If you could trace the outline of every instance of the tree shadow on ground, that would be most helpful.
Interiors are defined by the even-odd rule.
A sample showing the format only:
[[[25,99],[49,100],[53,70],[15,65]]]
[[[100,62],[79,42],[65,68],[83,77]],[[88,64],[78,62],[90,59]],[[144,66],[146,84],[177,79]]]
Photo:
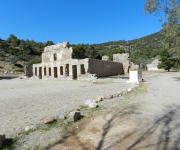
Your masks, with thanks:
[[[157,118],[151,119],[154,121],[148,122],[145,118],[141,119],[139,123],[139,127],[135,128],[124,135],[123,139],[117,138],[119,139],[109,145],[107,145],[106,140],[107,135],[114,126],[121,123],[120,119],[124,117],[128,119],[129,114],[137,115],[139,114],[134,111],[125,109],[118,112],[113,115],[110,119],[106,119],[106,117],[103,118],[107,120],[102,129],[103,131],[100,140],[96,146],[92,145],[88,145],[81,141],[77,135],[78,132],[76,130],[69,132],[60,140],[53,144],[45,148],[46,150],[51,148],[57,145],[66,143],[66,140],[73,137],[73,143],[69,144],[75,148],[77,144],[82,149],[93,150],[91,149],[101,150],[118,149],[120,148],[128,150],[138,150],[142,149],[157,150],[166,150],[171,149],[175,150],[180,149],[180,130],[179,132],[180,122],[179,118],[180,114],[180,106],[170,106],[165,108],[164,107],[164,112],[163,114],[159,114]],[[118,130],[117,133],[118,135]]]
[[[111,123],[113,119],[113,118],[104,126],[103,131],[104,129],[101,140],[98,145],[97,150],[107,150],[111,149],[115,147],[119,147],[123,145],[123,149],[130,150],[148,149],[152,150],[166,150],[171,149],[175,150],[180,149],[180,130],[179,132],[180,122],[179,118],[180,112],[180,106],[173,106],[165,108],[165,112],[163,115],[159,115],[159,117],[155,118],[154,122],[149,125],[150,124],[145,124],[143,128],[141,129],[135,130],[125,136],[123,140],[116,141],[116,143],[109,146],[103,149],[103,145],[105,137],[111,127]],[[131,139],[130,141],[129,143],[129,139]]]
[[[77,134],[78,134],[79,130],[74,130],[72,131],[73,130],[69,131],[65,134],[66,135],[62,137],[61,140],[58,141],[50,145],[43,149],[47,150],[52,148],[57,145],[61,144],[66,145],[67,145],[68,147],[68,143],[71,144],[69,146],[70,146],[74,148],[75,149],[76,149],[75,147],[78,146],[82,148],[80,149],[87,150],[97,149],[97,146],[95,146],[91,143],[87,144],[80,140]],[[109,129],[113,127],[113,121],[118,118],[120,118],[124,116],[130,114],[128,113],[132,113],[132,111],[123,111],[126,109],[119,111],[118,113],[114,114],[110,120],[107,120],[105,115],[104,118],[105,120],[106,118],[107,123],[103,128],[104,132],[103,133],[102,139],[99,145],[101,146],[104,142],[103,138],[105,137],[108,132]],[[72,142],[72,138],[73,139],[73,143],[69,143],[70,142],[67,142],[70,138]]]
[[[15,141],[14,140],[10,138],[6,138],[3,142],[3,146],[1,147],[0,148],[0,149],[7,150],[13,149],[12,146],[13,148],[13,144]]]

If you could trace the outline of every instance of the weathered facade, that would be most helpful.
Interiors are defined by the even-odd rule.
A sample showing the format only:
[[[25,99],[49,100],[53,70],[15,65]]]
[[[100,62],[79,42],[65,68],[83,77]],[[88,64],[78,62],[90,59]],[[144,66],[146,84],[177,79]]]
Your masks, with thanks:
[[[102,56],[102,60],[107,61],[109,61],[109,56]]]
[[[122,54],[113,54],[113,61],[115,62],[119,62],[123,64],[123,69],[125,74],[128,73],[129,73],[130,66],[129,55],[128,53],[124,53]]]
[[[130,64],[130,70],[138,70],[139,69],[139,65],[135,65],[132,61]]]
[[[116,62],[112,62],[106,61],[87,58],[85,59],[72,59],[72,54],[73,50],[72,47],[68,48],[68,42],[64,42],[62,43],[45,47],[44,51],[42,54],[42,62],[39,64],[33,64],[33,78],[45,79],[48,78],[69,79],[82,79],[86,78],[103,77],[121,74],[123,74],[123,68],[122,63]]]
[[[25,66],[24,69],[25,73],[25,76],[30,77],[34,76],[33,75],[33,70],[32,66]]]
[[[148,64],[146,65],[147,71],[152,71],[165,70],[163,69],[158,69],[158,67],[157,67],[160,62],[158,59],[156,59],[150,64]]]

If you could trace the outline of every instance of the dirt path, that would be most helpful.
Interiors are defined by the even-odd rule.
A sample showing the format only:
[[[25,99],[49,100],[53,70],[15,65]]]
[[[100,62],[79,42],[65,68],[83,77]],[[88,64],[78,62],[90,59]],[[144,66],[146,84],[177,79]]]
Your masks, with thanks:
[[[101,112],[101,114],[87,120],[81,124],[77,124],[62,138],[53,144],[49,145],[46,149],[51,150],[92,150],[96,149],[109,150],[124,150],[122,149],[131,150],[161,150],[180,149],[180,90],[180,72],[172,72],[170,73],[166,73],[156,76],[146,76],[146,81],[144,85],[144,89],[147,85],[147,92],[144,92],[141,88],[138,90],[142,90],[141,94],[132,94],[124,99],[119,99],[112,102],[115,105],[107,105],[105,112]]]

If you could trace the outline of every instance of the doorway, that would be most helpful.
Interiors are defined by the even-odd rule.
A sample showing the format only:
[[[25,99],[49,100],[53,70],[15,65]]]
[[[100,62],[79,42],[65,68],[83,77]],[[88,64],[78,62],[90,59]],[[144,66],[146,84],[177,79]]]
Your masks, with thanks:
[[[69,64],[66,64],[65,71],[65,76],[69,76]]]
[[[85,71],[84,64],[81,64],[80,67],[81,74],[85,74]]]
[[[72,65],[72,79],[77,79],[77,65]]]
[[[49,76],[51,76],[51,67],[49,67]]]
[[[37,76],[37,67],[35,67],[35,76]]]
[[[57,78],[57,67],[54,67],[54,78]]]
[[[63,75],[63,66],[60,66],[60,75]]]
[[[44,76],[46,76],[46,67],[44,67]]]
[[[42,79],[42,67],[39,67],[39,79]]]

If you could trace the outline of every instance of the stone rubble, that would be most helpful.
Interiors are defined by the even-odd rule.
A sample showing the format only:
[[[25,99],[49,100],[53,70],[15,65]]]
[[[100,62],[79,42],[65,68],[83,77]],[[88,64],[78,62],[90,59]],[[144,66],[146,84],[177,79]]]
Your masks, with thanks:
[[[106,98],[107,99],[109,99],[113,98],[113,95],[109,94]]]
[[[50,116],[45,116],[47,117],[43,118],[42,123],[45,124],[52,123],[57,119],[54,119],[54,118]]]
[[[99,95],[96,99],[96,102],[98,102],[102,101],[102,97],[100,96]]]
[[[69,115],[69,119],[70,121],[74,122],[80,119],[81,115],[80,111],[72,111],[74,112],[70,112]]]
[[[89,108],[97,108],[98,106],[98,104],[94,102],[89,104]]]
[[[57,119],[64,120],[65,119],[65,115],[61,112],[59,112],[56,116],[55,118]]]

